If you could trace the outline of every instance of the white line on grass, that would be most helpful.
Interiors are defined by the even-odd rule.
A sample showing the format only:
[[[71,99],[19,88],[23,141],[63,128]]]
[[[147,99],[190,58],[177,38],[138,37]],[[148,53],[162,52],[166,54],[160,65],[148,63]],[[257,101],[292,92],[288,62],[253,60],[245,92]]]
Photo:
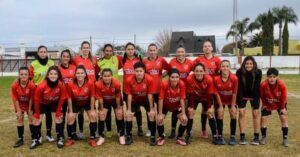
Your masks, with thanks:
[[[289,91],[288,95],[296,98],[300,99],[300,96],[296,94],[290,93]]]
[[[17,118],[10,118],[1,120],[0,119],[0,123],[4,123],[9,122],[16,119]]]

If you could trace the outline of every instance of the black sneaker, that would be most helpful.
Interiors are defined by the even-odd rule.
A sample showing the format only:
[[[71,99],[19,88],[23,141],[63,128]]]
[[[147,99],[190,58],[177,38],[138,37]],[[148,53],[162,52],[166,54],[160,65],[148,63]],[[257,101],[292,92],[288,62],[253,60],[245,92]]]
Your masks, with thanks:
[[[226,143],[223,136],[220,136],[218,140],[218,145],[225,145]]]
[[[188,145],[191,144],[191,135],[186,135],[185,139],[186,141],[187,146]]]
[[[60,137],[57,142],[57,147],[59,148],[63,148],[64,146],[64,139],[61,137]]]
[[[142,127],[138,127],[137,134],[139,136],[144,136],[144,133]]]
[[[240,139],[239,144],[242,145],[246,145],[247,143],[245,137],[243,136],[244,137],[240,137]]]
[[[169,136],[167,137],[170,139],[174,139],[176,136],[175,130],[172,129],[172,130]]]
[[[127,145],[131,145],[133,142],[132,137],[129,135],[127,135],[125,139],[125,144]]]
[[[40,145],[41,145],[39,141],[35,139],[33,140],[32,141],[32,142],[30,146],[30,149],[34,149],[38,147]]]
[[[213,136],[212,141],[213,144],[217,145],[219,141],[218,138],[218,136]]]
[[[80,139],[76,133],[75,132],[72,136],[72,139],[76,141],[79,141]]]
[[[23,139],[19,138],[18,140],[13,147],[16,148],[22,146],[24,143]]]
[[[259,138],[255,137],[254,137],[251,143],[251,145],[259,145]]]
[[[155,137],[151,136],[150,139],[150,146],[155,146],[156,145],[156,141]]]

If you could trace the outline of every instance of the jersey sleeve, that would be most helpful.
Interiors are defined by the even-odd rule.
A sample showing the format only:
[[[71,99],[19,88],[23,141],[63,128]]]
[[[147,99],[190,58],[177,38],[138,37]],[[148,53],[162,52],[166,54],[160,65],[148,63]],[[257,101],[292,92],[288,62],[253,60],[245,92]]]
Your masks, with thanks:
[[[123,61],[122,63],[123,57],[119,55],[117,55],[118,63],[118,69],[122,69],[123,65]]]
[[[155,85],[151,76],[147,77],[149,78],[147,82],[147,83],[149,87],[147,90],[148,95],[149,94],[151,94],[155,93]]]
[[[267,103],[265,98],[264,100],[265,96],[265,91],[264,93],[265,89],[264,83],[263,82],[260,86],[260,96],[262,103],[263,106],[267,106]]]
[[[67,97],[66,90],[66,88],[64,84],[62,83],[60,83],[60,87],[61,93],[57,108],[56,109],[55,116],[58,117],[62,116],[62,108],[63,104],[65,101]]]
[[[286,108],[285,107],[285,106],[287,102],[287,92],[288,94],[286,86],[283,82],[282,80],[281,85],[281,90],[282,94],[280,99],[280,103],[279,106],[280,104],[280,109]]]
[[[165,83],[162,83],[159,95],[159,99],[165,99],[166,85]]]
[[[30,65],[29,68],[29,78],[32,80],[34,76],[34,69],[32,65]]]
[[[42,86],[39,85],[39,87],[38,85],[35,91],[34,98],[34,114],[33,116],[37,119],[41,118],[40,117],[40,104],[43,88],[42,90]]]
[[[14,82],[11,87],[11,93],[12,101],[14,102],[18,100],[18,97],[16,89],[17,89],[16,86],[15,82]]]
[[[180,98],[182,99],[186,99],[186,88],[184,83],[180,81],[179,85],[180,91]]]
[[[102,95],[100,82],[96,82],[95,87],[95,95],[96,99],[101,99],[104,97]]]
[[[95,88],[94,83],[90,82],[89,83],[90,97],[95,97]]]
[[[116,96],[115,94],[116,98],[121,98],[121,87],[120,83],[116,81],[115,86],[115,92]]]

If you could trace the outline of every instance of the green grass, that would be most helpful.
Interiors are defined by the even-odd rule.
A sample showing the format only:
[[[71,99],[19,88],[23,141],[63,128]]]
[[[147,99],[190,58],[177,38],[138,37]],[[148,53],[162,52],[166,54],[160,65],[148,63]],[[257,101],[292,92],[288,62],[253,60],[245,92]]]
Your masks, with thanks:
[[[117,143],[118,139],[116,135],[111,138],[106,138],[106,142],[103,146],[99,146],[95,148],[91,148],[86,141],[80,141],[68,148],[58,149],[55,144],[48,143],[44,140],[42,146],[34,150],[29,150],[30,136],[27,119],[25,123],[25,145],[17,149],[11,148],[15,142],[17,133],[16,128],[16,122],[10,96],[10,88],[11,82],[16,78],[12,77],[0,77],[0,126],[0,156],[44,156],[42,157],[51,156],[104,156],[108,157],[113,156],[137,156],[141,157],[148,156],[218,156],[226,157],[229,156],[300,156],[300,139],[298,131],[300,128],[298,121],[300,109],[299,103],[300,99],[293,97],[288,97],[289,137],[289,148],[284,148],[281,144],[282,137],[279,119],[277,113],[274,112],[269,121],[267,145],[261,146],[253,146],[249,145],[243,146],[238,145],[234,146],[216,146],[211,144],[211,140],[204,140],[199,137],[200,127],[200,107],[197,111],[197,115],[194,121],[192,144],[185,147],[176,145],[174,140],[167,139],[165,145],[161,147],[153,147],[149,146],[148,137],[136,137],[136,124],[134,120],[134,143],[130,146],[122,146]],[[282,75],[281,77],[287,85],[289,92],[300,96],[300,87],[300,75]],[[251,140],[253,131],[252,126],[252,122],[250,105],[247,105],[247,124],[246,133],[247,141]],[[224,133],[226,141],[228,141],[229,133],[229,116],[226,108],[224,127]],[[170,131],[170,113],[167,117],[165,130],[167,135]],[[85,118],[85,126],[84,130],[87,138],[89,134],[89,131],[87,118]],[[143,113],[143,121],[144,131],[146,131],[146,126],[145,113]],[[45,123],[43,123],[43,135],[45,135]],[[113,130],[115,134],[115,123],[113,120]],[[53,124],[53,129],[52,134],[54,135],[55,129]],[[237,130],[237,136],[239,133],[238,128]],[[9,118],[11,120],[4,121]]]

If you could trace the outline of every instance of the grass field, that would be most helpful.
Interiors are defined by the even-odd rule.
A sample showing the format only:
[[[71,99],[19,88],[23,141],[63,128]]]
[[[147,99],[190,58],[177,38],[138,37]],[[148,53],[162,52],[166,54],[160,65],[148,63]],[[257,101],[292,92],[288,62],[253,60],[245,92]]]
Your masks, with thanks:
[[[134,120],[134,143],[130,146],[122,146],[118,144],[118,138],[116,134],[111,138],[106,138],[106,142],[103,146],[99,146],[95,148],[91,148],[87,143],[87,141],[80,141],[70,147],[59,149],[53,144],[43,141],[43,145],[34,150],[29,150],[30,140],[30,136],[27,119],[25,123],[25,145],[19,148],[15,149],[12,147],[16,140],[17,135],[16,122],[10,96],[10,88],[11,82],[16,78],[12,77],[0,77],[0,156],[2,157],[21,156],[40,156],[44,157],[51,156],[53,157],[58,156],[83,156],[87,157],[94,156],[103,156],[107,157],[114,156],[137,156],[141,157],[148,156],[187,156],[191,157],[198,156],[220,156],[224,157],[231,156],[288,156],[300,156],[300,139],[299,135],[300,125],[299,126],[300,112],[300,75],[282,75],[281,77],[286,83],[290,94],[288,98],[289,144],[288,148],[283,147],[281,144],[282,137],[279,119],[277,113],[274,112],[270,119],[267,135],[267,145],[253,146],[249,145],[243,146],[238,145],[232,146],[227,145],[223,146],[212,145],[211,140],[204,140],[199,137],[200,129],[200,109],[198,109],[196,118],[194,122],[193,133],[193,137],[191,145],[185,147],[176,145],[174,140],[167,139],[165,145],[161,147],[156,146],[154,147],[149,146],[149,140],[145,137],[136,137],[136,124]],[[253,131],[252,126],[252,120],[250,110],[250,105],[247,105],[247,123],[246,134],[247,142],[251,140]],[[224,133],[226,141],[228,141],[229,133],[229,116],[226,108],[224,127]],[[166,126],[166,134],[170,133],[170,113],[167,117]],[[89,134],[87,118],[85,118],[85,126],[84,130],[87,138]],[[144,132],[146,129],[146,124],[145,113],[143,113],[143,120]],[[112,124],[114,133],[115,131],[115,124],[114,120]],[[43,134],[45,137],[45,124],[43,124]],[[55,128],[52,128],[52,134],[54,135]],[[237,135],[239,135],[239,131],[237,129]]]

